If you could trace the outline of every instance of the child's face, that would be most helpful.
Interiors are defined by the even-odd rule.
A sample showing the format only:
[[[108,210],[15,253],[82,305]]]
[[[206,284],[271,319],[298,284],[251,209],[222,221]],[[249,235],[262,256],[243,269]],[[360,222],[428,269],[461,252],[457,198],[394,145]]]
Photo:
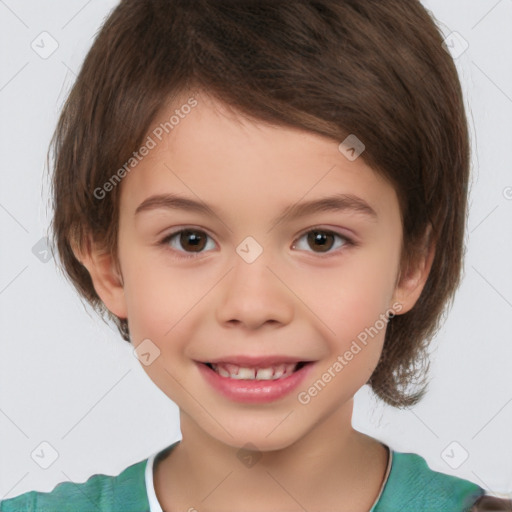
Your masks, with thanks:
[[[162,141],[150,133],[159,123],[167,121],[179,104],[161,113],[149,133],[158,145],[123,179],[120,208],[119,259],[124,286],[102,276],[89,265],[98,292],[111,312],[128,319],[133,345],[137,346],[148,338],[161,353],[143,370],[181,408],[182,428],[198,429],[231,446],[243,446],[249,441],[263,450],[286,447],[330,420],[350,419],[353,395],[367,382],[378,362],[384,342],[386,314],[408,312],[419,295],[424,279],[415,277],[397,288],[402,229],[397,197],[392,186],[377,175],[359,158],[350,162],[338,149],[338,142],[308,132],[237,120],[206,96],[196,95],[197,104]],[[286,356],[301,361],[313,361],[296,387],[281,397],[277,386],[278,396],[269,401],[244,401],[235,396],[228,397],[211,385],[201,361],[228,360],[235,356],[267,356]],[[324,210],[275,221],[287,209],[336,194],[350,194],[367,203],[376,215],[354,210]],[[211,207],[216,215],[176,208],[139,208],[151,195],[173,194]],[[163,242],[173,231],[194,229],[192,236],[177,236]],[[343,237],[353,240],[358,245],[350,245]],[[150,360],[155,356],[149,343]]]

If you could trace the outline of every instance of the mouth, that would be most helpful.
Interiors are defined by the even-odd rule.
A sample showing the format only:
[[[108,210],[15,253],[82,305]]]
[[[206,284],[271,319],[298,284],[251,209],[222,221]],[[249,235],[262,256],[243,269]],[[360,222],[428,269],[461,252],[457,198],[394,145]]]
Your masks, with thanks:
[[[238,380],[249,380],[268,381],[284,379],[300,370],[305,366],[312,363],[312,361],[301,361],[297,362],[286,362],[269,365],[251,366],[244,366],[226,362],[219,362],[213,363],[207,362],[203,364],[212,370],[222,378]]]
[[[270,403],[290,395],[293,390],[297,389],[313,370],[317,361],[309,361],[277,355],[264,357],[232,356],[224,359],[212,360],[205,362],[196,361],[201,375],[209,386],[214,390],[230,400],[236,402],[250,404],[261,404]]]

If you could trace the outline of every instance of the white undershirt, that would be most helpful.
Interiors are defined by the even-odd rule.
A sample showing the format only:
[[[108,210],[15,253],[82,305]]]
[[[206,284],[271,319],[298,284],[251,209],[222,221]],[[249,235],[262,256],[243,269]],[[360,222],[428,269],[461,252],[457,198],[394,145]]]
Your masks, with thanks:
[[[153,479],[153,466],[156,455],[160,452],[156,452],[148,458],[147,464],[145,470],[145,481],[149,504],[150,506],[150,512],[163,512],[163,511],[157,499],[154,486]]]
[[[157,499],[153,479],[153,470],[154,460],[159,452],[154,452],[148,459],[145,470],[145,481],[149,504],[150,506],[150,512],[163,512],[162,508]],[[382,484],[378,495],[374,503],[371,508],[370,512],[372,511],[379,500],[381,496],[388,479],[392,463],[393,451],[394,450],[390,449],[387,468],[384,480]]]

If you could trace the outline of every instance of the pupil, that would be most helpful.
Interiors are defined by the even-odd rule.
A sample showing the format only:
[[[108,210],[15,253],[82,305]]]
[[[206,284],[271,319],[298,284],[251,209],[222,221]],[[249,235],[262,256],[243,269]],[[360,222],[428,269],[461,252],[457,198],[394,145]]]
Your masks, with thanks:
[[[331,248],[332,244],[326,243],[326,237],[332,237],[332,235],[323,232],[313,231],[308,236],[308,240],[313,246],[315,242],[317,243],[316,247],[321,249],[320,253],[321,252],[326,252]]]
[[[180,241],[184,247],[188,244],[200,250],[204,247],[204,238],[197,234],[197,232],[191,231],[185,231],[181,234]],[[201,246],[201,242],[203,242],[203,246]]]

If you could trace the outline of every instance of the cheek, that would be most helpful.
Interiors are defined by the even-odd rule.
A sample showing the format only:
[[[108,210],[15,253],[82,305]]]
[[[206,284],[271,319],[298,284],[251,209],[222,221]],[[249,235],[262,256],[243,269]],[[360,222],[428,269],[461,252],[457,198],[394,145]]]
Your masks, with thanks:
[[[192,336],[193,325],[190,321],[194,310],[193,306],[208,289],[204,282],[189,282],[187,286],[183,273],[167,267],[167,270],[150,258],[145,259],[140,252],[137,257],[125,262],[125,294],[127,306],[128,323],[132,342],[136,348],[141,343],[141,351],[150,353],[151,361],[146,365],[141,358],[141,366],[155,384],[173,400],[179,403],[186,403],[186,396],[182,396],[183,390],[173,377],[178,367],[181,371],[191,364],[184,355],[187,342]],[[152,344],[142,344],[148,338]]]
[[[148,256],[144,250],[130,250],[126,242],[125,254],[127,255],[122,263],[124,282],[124,291],[127,308],[127,312],[132,339],[136,345],[141,339],[148,338],[158,344],[158,340],[168,331],[175,322],[174,317],[177,312],[177,299],[172,300],[178,295],[170,286],[171,282],[170,275],[162,271]]]
[[[321,271],[315,270],[315,279],[303,279],[299,296],[306,298],[306,305],[318,316],[310,316],[311,320],[322,334],[325,341],[322,366],[319,370],[321,380],[332,382],[331,392],[326,393],[322,400],[343,400],[350,396],[366,383],[378,363],[381,354],[392,305],[394,265],[392,255],[361,251],[338,265]]]
[[[325,324],[328,328],[323,328],[326,352],[318,371],[307,384],[312,387],[305,394],[319,397],[316,402],[318,407],[327,407],[331,404],[343,403],[350,398],[368,381],[379,361],[383,346],[390,313],[389,299],[391,294],[389,279],[383,277],[383,273],[370,267],[365,267],[364,271],[355,269],[350,272],[340,272],[338,283],[326,280],[321,288],[310,286],[310,296],[316,293],[318,314],[323,323],[317,322],[318,326]]]
[[[164,353],[170,346],[177,349],[180,342],[190,338],[192,326],[189,321],[203,303],[211,288],[218,280],[218,274],[204,267],[186,268],[170,261],[164,254],[140,250],[135,252],[124,261],[123,272],[125,279],[125,294],[130,332],[134,343],[149,337]]]
[[[317,316],[312,318],[328,339],[336,339],[336,343],[343,343],[355,337],[366,328],[372,326],[389,310],[394,288],[394,268],[391,258],[362,252],[327,268],[310,270],[301,277],[290,275],[289,282],[296,283],[297,294],[311,311]]]

